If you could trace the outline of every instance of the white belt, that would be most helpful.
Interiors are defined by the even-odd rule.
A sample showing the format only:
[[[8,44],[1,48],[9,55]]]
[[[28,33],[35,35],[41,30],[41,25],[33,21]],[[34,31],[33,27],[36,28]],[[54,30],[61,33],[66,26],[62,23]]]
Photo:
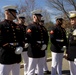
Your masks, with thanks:
[[[64,42],[64,40],[62,39],[56,39],[56,41],[60,42]]]
[[[44,43],[44,41],[37,41],[37,43]]]
[[[8,43],[13,46],[19,45],[19,43]]]

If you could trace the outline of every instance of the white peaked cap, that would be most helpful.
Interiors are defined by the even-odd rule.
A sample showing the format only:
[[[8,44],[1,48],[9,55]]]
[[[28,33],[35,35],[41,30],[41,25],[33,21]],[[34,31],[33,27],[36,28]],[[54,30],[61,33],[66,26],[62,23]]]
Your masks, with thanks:
[[[76,13],[76,11],[69,11],[69,15],[71,13]]]
[[[19,18],[20,17],[24,17],[25,19],[26,15],[25,13],[20,13],[22,14],[18,14],[17,17]]]
[[[33,14],[41,14],[42,12],[42,10],[40,9],[36,9],[38,10],[34,10],[30,13]]]
[[[73,18],[76,17],[76,11],[70,11],[69,14],[69,18]]]
[[[57,19],[62,18],[62,19],[64,18],[60,15],[56,16],[55,19]]]
[[[10,10],[8,9],[16,10],[17,8],[17,6],[11,5],[7,5],[2,8],[5,10]]]

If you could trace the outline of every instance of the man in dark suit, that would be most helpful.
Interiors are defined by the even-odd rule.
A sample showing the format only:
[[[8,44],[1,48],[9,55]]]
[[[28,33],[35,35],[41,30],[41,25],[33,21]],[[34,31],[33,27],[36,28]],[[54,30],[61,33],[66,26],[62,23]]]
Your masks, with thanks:
[[[5,15],[5,20],[1,22],[0,23],[0,75],[9,75],[10,71],[12,71],[12,75],[19,75],[20,69],[20,64],[19,64],[21,61],[21,56],[20,52],[21,52],[23,48],[21,46],[21,40],[19,40],[20,38],[19,39],[20,36],[19,35],[21,30],[20,29],[18,25],[13,22],[14,19],[15,21],[16,17],[16,13],[17,13],[16,9],[17,7],[16,6],[8,5],[9,6],[5,6],[3,7],[5,11],[4,13]]]

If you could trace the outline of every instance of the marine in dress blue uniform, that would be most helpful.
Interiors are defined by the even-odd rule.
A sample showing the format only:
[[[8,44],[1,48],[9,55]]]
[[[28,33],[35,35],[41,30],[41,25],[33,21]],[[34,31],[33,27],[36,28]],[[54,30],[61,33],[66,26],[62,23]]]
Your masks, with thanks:
[[[38,75],[44,75],[43,72],[43,65],[42,61],[44,61],[45,53],[45,51],[47,47],[47,43],[49,43],[44,39],[48,36],[45,36],[45,32],[43,28],[39,23],[41,20],[42,15],[41,14],[41,10],[35,10],[31,13],[33,13],[33,23],[31,23],[31,24],[27,26],[26,31],[26,32],[28,39],[29,44],[28,51],[28,55],[29,59],[28,68],[27,75],[34,75],[35,73],[36,65],[38,65]]]
[[[47,50],[46,48],[45,53],[44,61],[41,62],[44,64],[43,68],[44,74],[48,74],[52,73],[48,70],[47,61]],[[44,18],[42,17],[40,22],[40,26],[41,24],[45,34],[44,38],[45,37],[47,38],[43,39],[47,42],[47,45],[49,40],[48,32],[44,25]],[[37,75],[38,70],[37,68],[35,72]]]
[[[63,57],[64,49],[66,46],[67,40],[66,36],[66,32],[64,28],[61,26],[63,23],[63,19],[61,18],[57,18],[56,21],[56,25],[55,26],[51,28],[50,35],[51,46],[52,56],[52,63],[51,67],[52,67],[51,75],[56,75],[56,70],[58,74],[58,75],[62,75],[62,61]]]
[[[18,25],[17,27],[17,23],[16,25],[13,21],[16,17],[16,9],[17,7],[16,6],[8,5],[9,6],[5,6],[3,7],[5,11],[5,20],[1,22],[0,23],[0,75],[9,75],[10,71],[12,71],[12,75],[19,75],[20,67],[19,63],[21,62],[21,54],[19,54],[20,51],[18,50],[22,50],[22,47],[20,47],[21,45],[19,38],[20,40],[19,36],[20,37],[19,35],[21,30],[20,29]]]
[[[72,27],[70,29],[68,36],[68,44],[66,53],[66,57],[69,62],[70,71],[70,75],[76,75],[76,11],[70,11],[69,14],[70,22]]]
[[[21,35],[21,38],[19,38],[23,40],[22,41],[23,52],[21,53],[23,61],[24,67],[24,75],[26,75],[28,66],[28,61],[27,50],[29,45],[27,40],[26,33],[26,28],[27,26],[25,24],[25,14],[21,13],[23,14],[19,14],[18,17],[18,24],[22,31],[20,35]]]

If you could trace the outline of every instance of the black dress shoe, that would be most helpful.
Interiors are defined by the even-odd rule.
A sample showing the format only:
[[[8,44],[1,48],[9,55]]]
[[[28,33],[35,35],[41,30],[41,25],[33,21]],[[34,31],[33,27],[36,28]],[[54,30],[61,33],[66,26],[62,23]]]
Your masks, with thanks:
[[[44,71],[44,74],[51,74],[51,71],[47,70],[48,71]]]

